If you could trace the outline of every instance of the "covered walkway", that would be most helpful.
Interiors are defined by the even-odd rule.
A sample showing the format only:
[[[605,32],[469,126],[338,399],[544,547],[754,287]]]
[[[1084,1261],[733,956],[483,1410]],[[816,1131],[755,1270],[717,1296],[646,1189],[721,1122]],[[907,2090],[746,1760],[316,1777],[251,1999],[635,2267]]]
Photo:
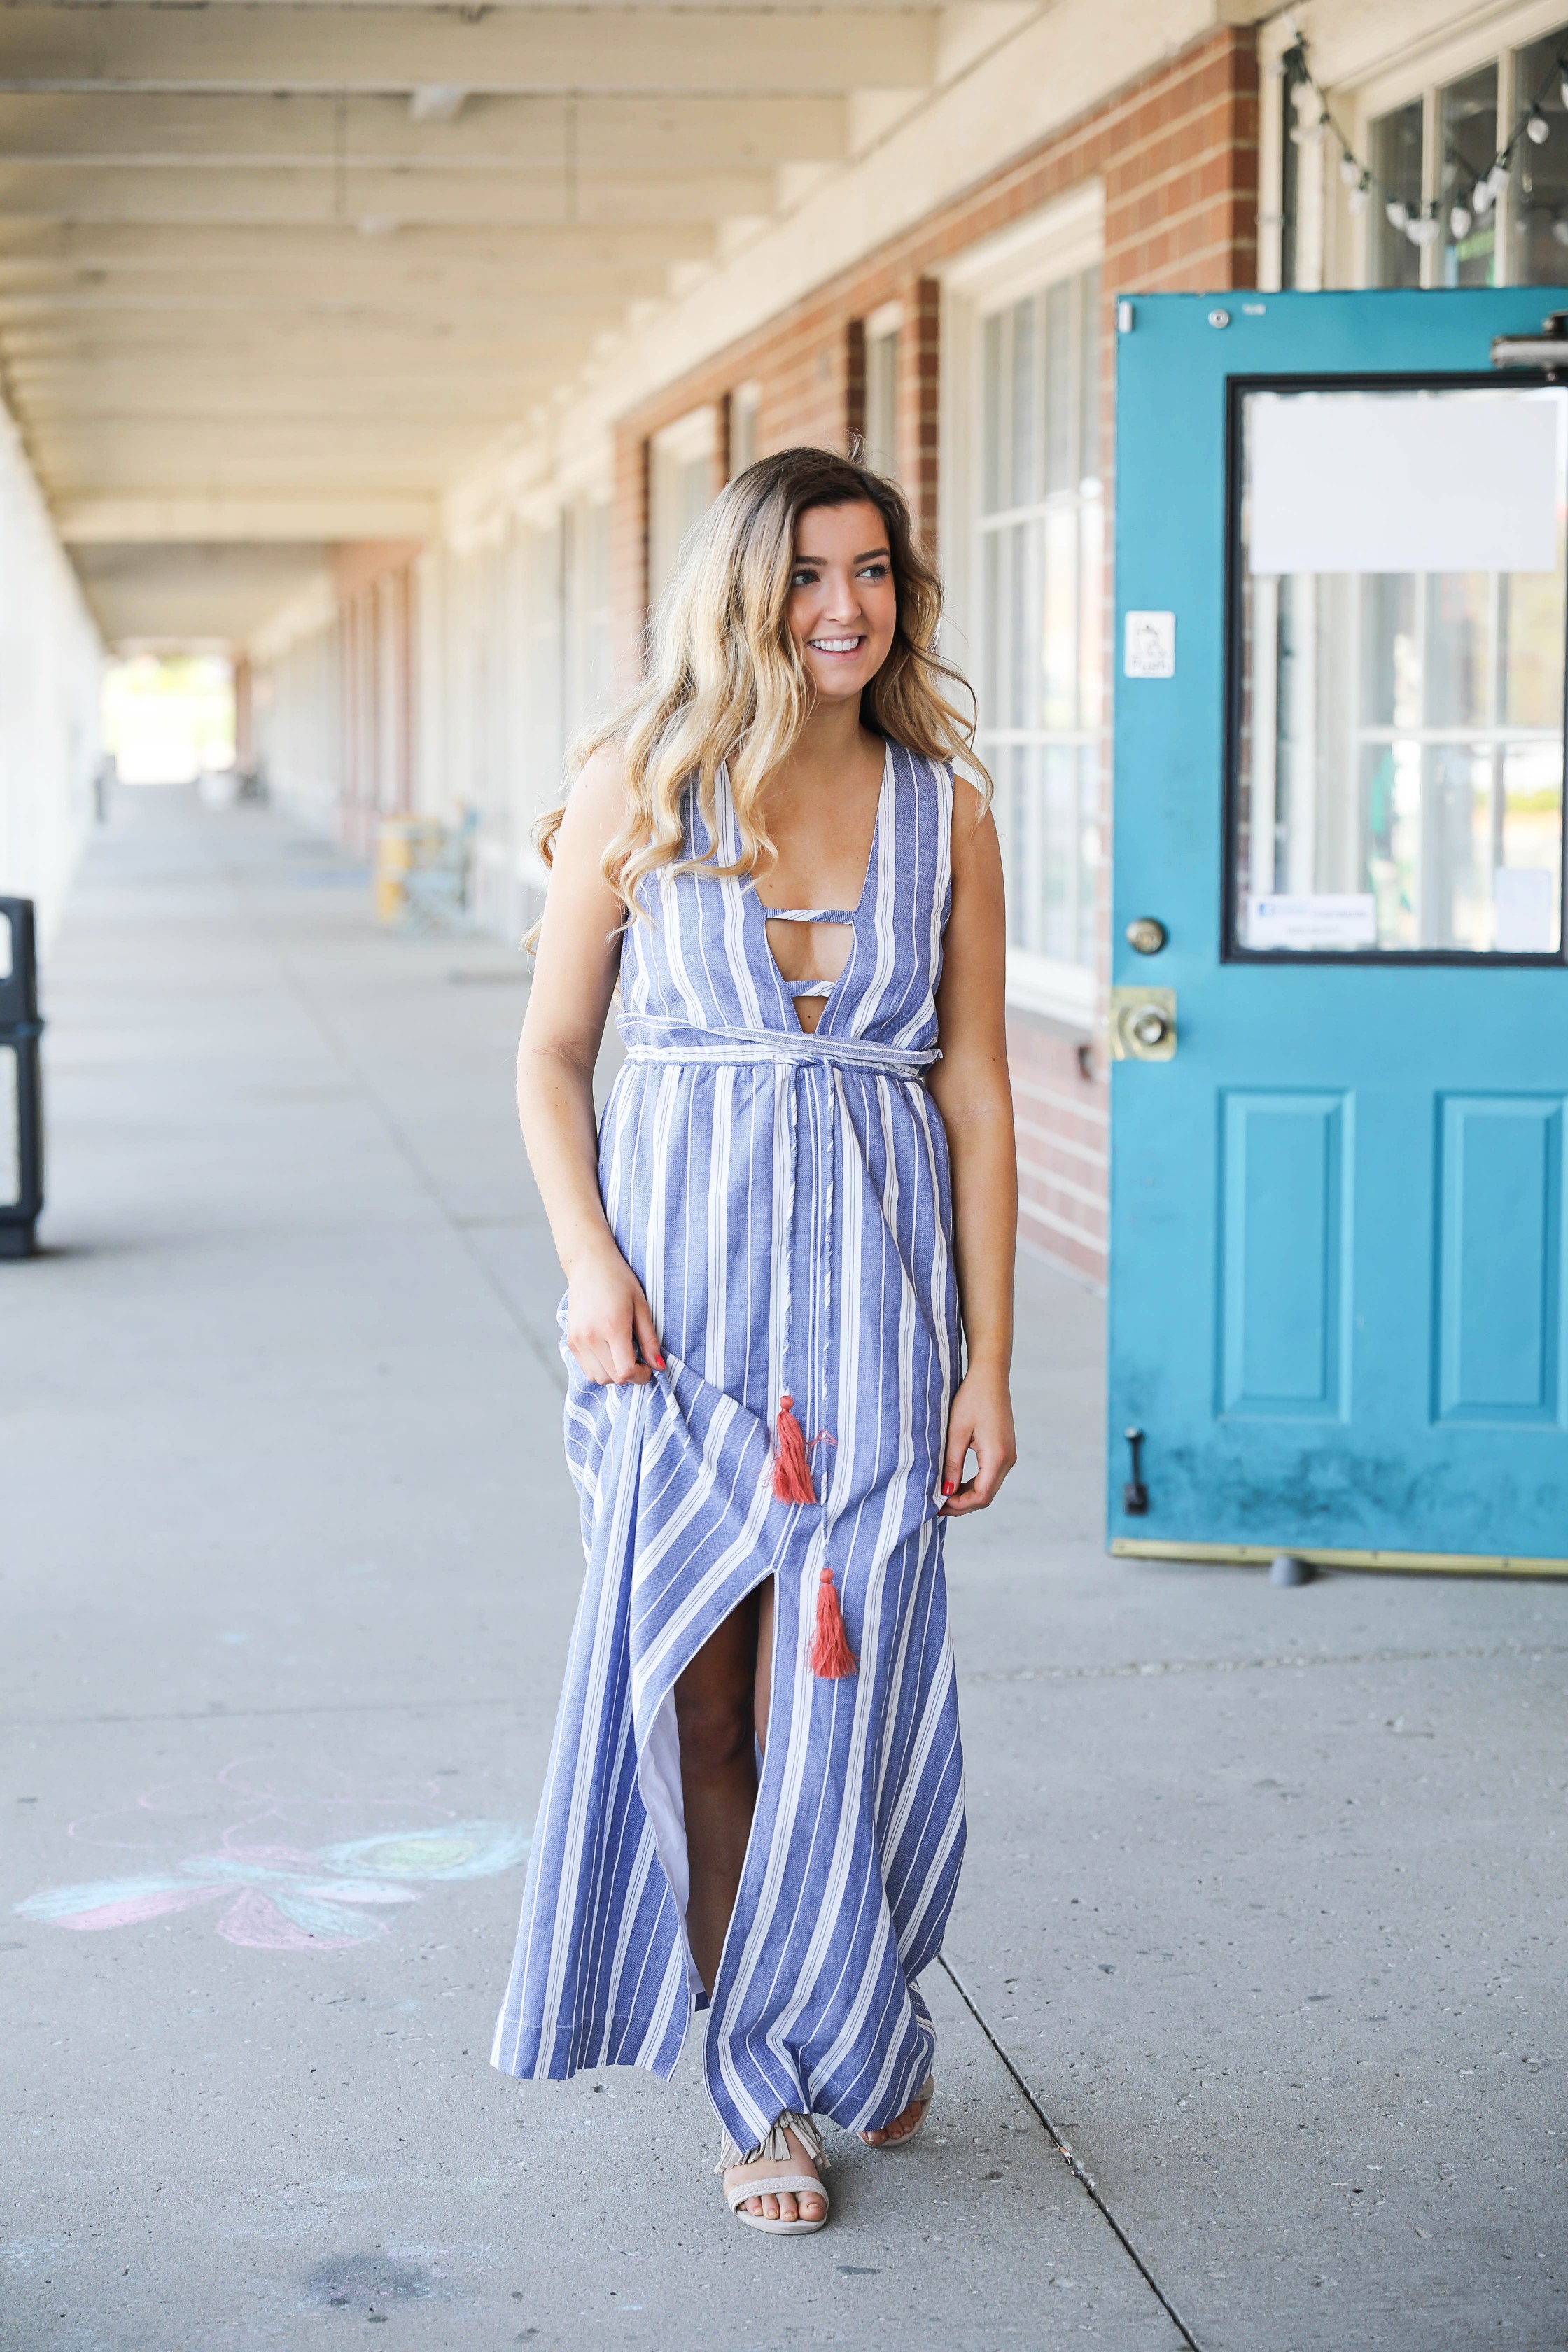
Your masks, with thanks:
[[[1240,1572],[1113,1566],[1100,1549],[1099,1306],[1038,1264],[1024,1268],[1021,1468],[992,1516],[957,1532],[950,1557],[970,1769],[972,1846],[946,1971],[927,1981],[942,2039],[936,2125],[896,2164],[837,2142],[834,2225],[807,2248],[751,2240],[724,2220],[695,2067],[670,2091],[639,2076],[520,2089],[485,2065],[579,1570],[574,1504],[559,1455],[554,1262],[511,1122],[509,1066],[526,982],[519,959],[477,936],[411,940],[375,929],[359,869],[272,814],[127,793],[77,888],[48,976],[51,1193],[38,1259],[1,1268],[0,1471],[7,1591],[5,1965],[14,2031],[5,2342],[33,2351],[303,2347],[375,2324],[420,2350],[804,2343],[1272,2352],[1557,2347],[1564,2339],[1563,2051],[1531,2021],[1561,2013],[1560,1838],[1568,1593],[1554,1586],[1339,1578],[1291,1593]]]

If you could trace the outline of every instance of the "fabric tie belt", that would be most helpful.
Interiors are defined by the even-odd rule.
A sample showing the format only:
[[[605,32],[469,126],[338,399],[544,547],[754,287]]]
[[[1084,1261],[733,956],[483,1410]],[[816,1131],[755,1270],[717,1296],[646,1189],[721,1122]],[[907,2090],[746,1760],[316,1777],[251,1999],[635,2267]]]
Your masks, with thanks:
[[[796,1035],[774,1029],[718,1028],[671,1023],[646,1015],[620,1014],[616,1023],[631,1062],[688,1064],[771,1064],[786,1066],[816,1065],[917,1080],[942,1057],[938,1047],[905,1048],[802,1031]]]

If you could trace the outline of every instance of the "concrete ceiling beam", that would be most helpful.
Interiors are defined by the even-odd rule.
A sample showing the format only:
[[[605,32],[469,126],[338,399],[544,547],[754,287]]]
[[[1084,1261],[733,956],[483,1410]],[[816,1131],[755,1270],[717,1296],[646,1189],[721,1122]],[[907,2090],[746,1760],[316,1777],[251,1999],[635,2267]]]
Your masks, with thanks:
[[[64,493],[103,485],[97,478],[103,464],[112,465],[114,480],[141,488],[208,475],[215,457],[222,458],[224,484],[270,482],[432,488],[442,478],[445,467],[474,446],[477,434],[494,431],[483,419],[442,425],[429,419],[412,431],[405,421],[364,417],[354,423],[353,459],[346,458],[341,419],[247,419],[238,447],[227,420],[172,416],[118,420],[107,425],[53,425],[39,433],[40,445]]]
[[[421,87],[445,85],[471,93],[620,92],[831,94],[866,88],[925,88],[937,70],[940,11],[852,8],[773,10],[492,6],[482,10],[317,1],[308,6],[162,7],[141,0],[118,0],[110,7],[9,6],[4,11],[0,89],[376,93],[408,96]]]
[[[139,495],[66,494],[54,506],[55,525],[68,546],[321,542],[428,538],[437,528],[439,509],[434,496],[384,489],[276,494],[174,491]]]
[[[9,326],[57,320],[107,320],[148,317],[205,328],[205,340],[250,320],[261,321],[273,333],[286,323],[307,332],[316,324],[403,331],[406,317],[395,288],[342,289],[294,286],[279,276],[262,286],[151,290],[110,280],[97,286],[15,289],[0,277],[0,334]],[[447,288],[424,309],[426,331],[436,335],[469,331],[513,310],[532,328],[548,321],[613,326],[622,315],[622,304],[599,287],[503,289],[493,284],[464,289]]]
[[[239,279],[232,271],[205,270],[178,281],[169,272],[18,267],[0,260],[0,302],[87,310],[100,301],[115,308],[210,306],[219,315],[237,302],[261,310],[346,311],[391,304],[401,317],[416,303],[440,321],[470,313],[493,315],[517,304],[550,308],[611,305],[619,316],[626,302],[657,294],[664,283],[661,271],[483,271],[446,272],[437,289],[412,276],[319,270],[297,276],[280,268]]]
[[[221,453],[170,451],[164,443],[116,448],[107,467],[89,453],[56,465],[54,498],[66,500],[94,495],[157,496],[177,494],[194,487],[220,492],[276,495],[284,498],[392,490],[403,495],[434,496],[448,478],[448,468],[464,461],[482,442],[482,436],[455,436],[438,449],[418,445],[380,452],[378,464],[345,462],[342,435],[329,447],[276,452],[248,447],[248,436]]]
[[[16,366],[40,355],[73,351],[102,360],[124,354],[167,352],[210,359],[226,374],[259,362],[292,373],[297,368],[358,360],[366,367],[395,365],[486,366],[502,370],[547,346],[552,354],[585,345],[588,337],[580,325],[563,321],[558,331],[532,331],[525,312],[511,318],[476,319],[447,329],[422,319],[415,328],[402,322],[322,318],[290,346],[283,344],[261,319],[215,336],[194,316],[168,320],[156,314],[132,312],[92,319],[79,317],[21,323],[5,336],[8,362]]]
[[[133,165],[361,167],[367,164],[417,170],[561,172],[570,164],[621,170],[683,168],[773,167],[787,162],[837,161],[848,152],[848,106],[834,96],[479,98],[454,122],[416,122],[401,97],[0,92],[0,162],[32,160]]]
[[[205,640],[244,645],[281,605],[309,590],[326,576],[331,551],[322,544],[284,542],[267,546],[168,545],[155,548],[132,544],[79,546],[75,551],[78,572],[108,642],[167,643],[184,646]]]
[[[476,388],[468,377],[456,376],[384,387],[378,394],[363,380],[301,383],[298,379],[266,378],[226,384],[197,379],[186,385],[184,411],[174,403],[178,385],[174,377],[118,372],[111,388],[95,381],[96,371],[52,373],[26,380],[19,405],[41,417],[68,405],[71,425],[100,427],[184,414],[227,429],[231,425],[254,419],[329,421],[340,434],[358,426],[373,399],[376,416],[423,431],[427,423],[447,418],[468,425],[481,422],[498,432],[515,420],[521,400],[545,388],[539,381]],[[45,438],[51,426],[40,425]]]
[[[434,276],[452,267],[557,267],[571,270],[658,268],[669,260],[705,258],[715,252],[715,233],[708,224],[623,224],[610,231],[579,222],[516,228],[492,224],[405,225],[384,234],[367,235],[353,222],[260,226],[201,221],[162,224],[0,217],[0,258],[47,258],[100,268],[123,267],[185,274],[209,268],[251,271],[270,267],[293,271],[338,266],[418,269]]]
[[[308,167],[216,171],[204,168],[13,162],[0,163],[0,215],[79,222],[173,224],[189,222],[360,227],[363,234],[391,234],[405,224],[473,226],[632,226],[659,221],[716,224],[728,216],[771,211],[778,191],[773,172],[694,169],[663,173],[584,170],[572,175],[531,172],[408,173],[354,167],[341,173]]]

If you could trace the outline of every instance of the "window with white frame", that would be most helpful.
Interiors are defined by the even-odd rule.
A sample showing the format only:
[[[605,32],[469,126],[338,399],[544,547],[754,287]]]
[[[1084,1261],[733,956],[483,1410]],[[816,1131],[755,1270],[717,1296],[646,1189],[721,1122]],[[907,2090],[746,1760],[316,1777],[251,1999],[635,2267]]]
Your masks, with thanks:
[[[952,480],[942,529],[954,613],[953,650],[969,673],[978,698],[978,749],[993,776],[1008,894],[1008,989],[1012,1000],[1082,1027],[1095,1005],[1104,703],[1104,524],[1100,446],[1100,205],[1095,189],[955,269],[948,279],[947,415]]]
[[[706,406],[677,421],[654,436],[649,455],[648,596],[650,608],[656,609],[673,576],[686,539],[713,499],[717,488],[718,446],[717,412]]]
[[[567,741],[607,717],[612,700],[611,507],[607,496],[583,494],[563,509],[561,573],[563,611],[563,718]]]
[[[899,478],[898,393],[900,334],[902,320],[900,307],[892,304],[864,320],[865,355],[865,423],[863,461],[873,472],[895,479]]]
[[[761,387],[754,383],[747,383],[736,388],[729,396],[729,476],[732,480],[755,462],[760,453]]]
[[[1568,96],[1564,90],[1568,24],[1534,6],[1515,10],[1510,20],[1455,33],[1420,70],[1396,69],[1353,91],[1330,91],[1331,111],[1372,175],[1371,185],[1357,186],[1355,169],[1319,121],[1321,104],[1309,89],[1286,104],[1281,151],[1295,148],[1282,174],[1282,284],[1354,283],[1381,288],[1568,284]],[[1296,230],[1316,206],[1323,215],[1321,264]],[[1331,71],[1331,59],[1316,58],[1319,73]]]

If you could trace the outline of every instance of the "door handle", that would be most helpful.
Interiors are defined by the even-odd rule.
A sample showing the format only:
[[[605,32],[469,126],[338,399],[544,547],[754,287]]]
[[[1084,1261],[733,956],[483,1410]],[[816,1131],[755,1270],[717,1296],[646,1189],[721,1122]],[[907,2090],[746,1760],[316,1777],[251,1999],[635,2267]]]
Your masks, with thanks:
[[[1137,1426],[1129,1426],[1123,1433],[1130,1450],[1131,1474],[1123,1487],[1123,1512],[1129,1516],[1142,1516],[1147,1514],[1149,1507],[1149,1493],[1142,1475],[1141,1462],[1141,1449],[1144,1440],[1144,1432]]]
[[[1167,1061],[1174,1057],[1177,1046],[1176,1000],[1173,990],[1141,985],[1113,987],[1110,992],[1110,1024],[1112,1057],[1118,1060]]]

